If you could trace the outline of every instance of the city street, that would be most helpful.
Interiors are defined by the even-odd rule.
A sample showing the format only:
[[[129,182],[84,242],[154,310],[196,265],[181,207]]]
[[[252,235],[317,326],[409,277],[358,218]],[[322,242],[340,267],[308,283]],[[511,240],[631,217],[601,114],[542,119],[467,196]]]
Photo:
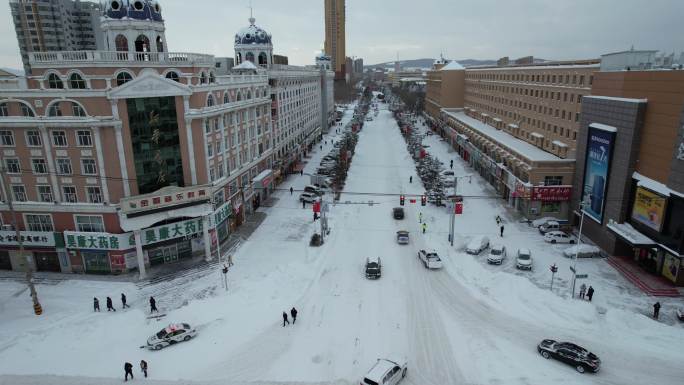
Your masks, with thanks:
[[[424,191],[404,141],[386,104],[378,104],[381,110],[375,120],[364,123],[341,200],[334,205],[329,192],[323,198],[330,203],[329,222],[331,231],[321,248],[309,247],[309,238],[321,225],[314,221],[310,204],[304,210],[297,196],[309,182],[309,175],[292,175],[278,187],[276,205],[259,209],[268,217],[238,249],[224,290],[219,271],[177,284],[164,281],[164,292],[149,286],[140,290],[134,283],[77,280],[36,287],[46,314],[35,318],[24,284],[0,281],[0,385],[120,383],[125,361],[132,362],[139,382],[137,364],[142,358],[150,364],[150,383],[157,384],[271,384],[357,384],[377,359],[399,354],[408,358],[408,374],[402,384],[427,385],[464,384],[681,384],[684,379],[681,348],[684,328],[656,322],[644,315],[648,299],[640,296],[634,304],[631,292],[608,286],[607,279],[597,278],[595,303],[573,300],[567,292],[569,260],[562,260],[562,246],[549,247],[534,229],[515,220],[501,200],[491,198],[492,190],[434,135],[425,139],[428,151],[448,165],[453,158],[455,175],[473,175],[460,181],[458,193],[466,196],[463,215],[457,217],[454,247],[448,243],[449,216],[445,207],[421,206],[419,197]],[[535,348],[543,338],[573,341],[601,357],[602,367],[598,374],[578,374],[573,367],[542,358]],[[174,322],[186,322],[199,330],[196,338],[160,351],[141,349],[148,337]],[[465,244],[478,234],[505,245],[509,254],[502,267],[486,265],[486,251],[476,257],[465,253]],[[532,272],[516,271],[514,253],[521,247],[530,248],[536,261]],[[334,126],[322,149],[316,147],[303,172],[314,173],[322,157],[330,151],[335,135]],[[437,251],[445,266],[440,270],[427,270],[416,256],[420,249]],[[364,261],[373,255],[382,259],[382,276],[378,281],[364,278]],[[113,297],[117,313],[92,313],[92,297]],[[148,293],[154,293],[164,319],[148,320]],[[408,194],[405,220],[394,220],[391,208],[399,206],[399,194]],[[561,269],[554,292],[550,292],[548,265],[557,260]],[[281,314],[295,306],[299,313],[296,324],[283,326]],[[409,245],[396,244],[397,230],[410,231]],[[119,295],[126,292],[133,308],[120,310]],[[507,230],[501,238],[495,217],[503,216]],[[586,261],[586,268],[597,273],[603,268],[594,261]],[[422,234],[419,216],[427,222],[426,234]],[[353,108],[348,109],[342,123],[350,121]]]

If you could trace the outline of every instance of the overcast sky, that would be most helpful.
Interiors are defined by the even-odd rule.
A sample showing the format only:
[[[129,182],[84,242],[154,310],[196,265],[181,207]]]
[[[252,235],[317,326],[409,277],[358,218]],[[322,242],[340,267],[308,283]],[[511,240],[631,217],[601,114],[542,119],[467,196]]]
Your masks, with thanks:
[[[422,0],[347,0],[347,55],[361,57],[368,64],[394,60],[398,54],[400,59],[435,58],[442,52],[450,59],[496,59],[503,56],[514,58],[530,55],[546,59],[574,59],[595,58],[601,54],[631,48],[682,52],[684,48],[684,0]],[[233,41],[235,32],[248,24],[249,0],[160,0],[166,24],[168,46],[171,51],[206,53],[222,56],[234,56]],[[323,47],[324,35],[323,0],[252,0],[257,24],[272,34],[275,53],[289,56],[291,64],[312,64],[315,52]],[[19,52],[7,0],[0,25],[0,67],[21,68]]]

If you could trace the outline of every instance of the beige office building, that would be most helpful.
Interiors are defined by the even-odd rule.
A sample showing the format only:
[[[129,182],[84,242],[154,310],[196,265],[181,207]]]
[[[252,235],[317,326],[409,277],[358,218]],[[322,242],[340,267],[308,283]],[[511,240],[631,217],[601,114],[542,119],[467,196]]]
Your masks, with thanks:
[[[345,0],[325,0],[325,53],[331,56],[336,81],[345,79],[346,71],[346,37],[345,26],[346,18],[345,13],[346,9],[345,4]]]

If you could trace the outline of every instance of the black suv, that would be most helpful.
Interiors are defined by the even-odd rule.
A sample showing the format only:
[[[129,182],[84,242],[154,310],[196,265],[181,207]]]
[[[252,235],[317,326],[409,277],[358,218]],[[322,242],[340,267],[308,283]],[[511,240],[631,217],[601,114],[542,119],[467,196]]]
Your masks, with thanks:
[[[538,351],[545,359],[553,358],[575,367],[578,372],[583,373],[587,370],[595,373],[599,371],[601,361],[596,355],[577,345],[567,342],[558,342],[554,340],[544,339],[538,346]]]
[[[397,207],[393,209],[393,218],[399,220],[404,219],[405,215],[404,213],[404,209],[400,207]]]
[[[371,279],[377,279],[381,277],[381,261],[379,257],[369,257],[366,261],[365,272],[366,278]]]

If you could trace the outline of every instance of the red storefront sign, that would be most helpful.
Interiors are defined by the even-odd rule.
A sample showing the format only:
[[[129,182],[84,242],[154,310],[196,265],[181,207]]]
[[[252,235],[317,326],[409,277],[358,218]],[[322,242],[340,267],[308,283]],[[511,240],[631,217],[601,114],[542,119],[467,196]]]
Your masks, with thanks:
[[[533,200],[551,202],[565,201],[569,201],[571,196],[572,188],[568,186],[543,186],[539,187],[533,187],[532,198]]]

